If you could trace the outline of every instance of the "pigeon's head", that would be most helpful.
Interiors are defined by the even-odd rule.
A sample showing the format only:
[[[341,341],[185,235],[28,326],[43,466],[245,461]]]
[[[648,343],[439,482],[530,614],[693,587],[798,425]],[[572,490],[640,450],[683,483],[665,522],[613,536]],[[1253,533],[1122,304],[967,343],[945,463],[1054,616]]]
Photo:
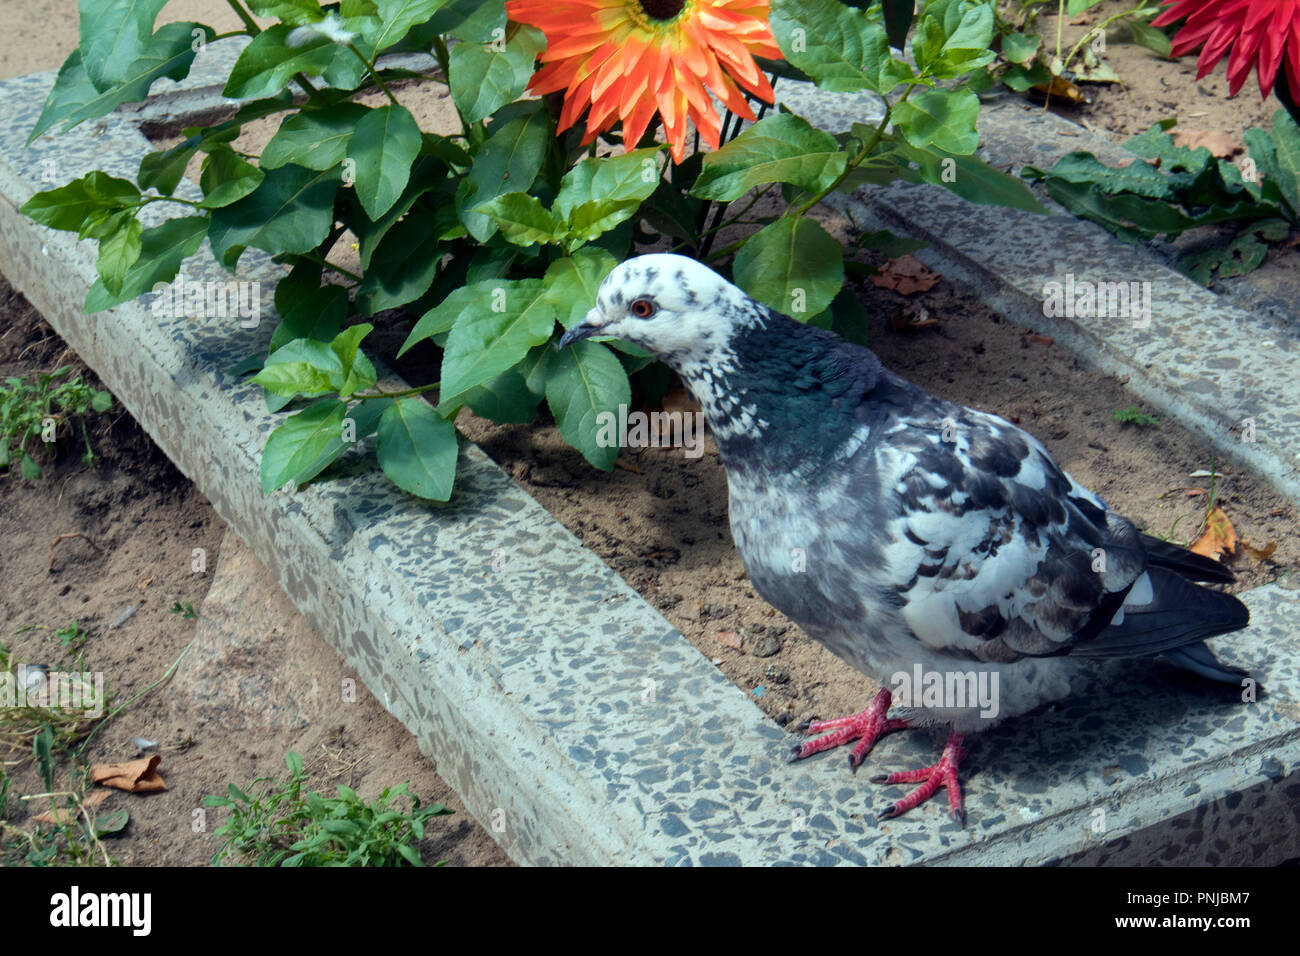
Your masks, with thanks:
[[[670,254],[647,254],[627,260],[608,273],[598,292],[597,301],[584,320],[567,331],[558,344],[562,348],[578,340],[596,336],[610,336],[640,346],[679,370],[683,365],[703,361],[726,345],[736,330],[763,322],[763,309],[736,287],[702,264],[687,257]]]

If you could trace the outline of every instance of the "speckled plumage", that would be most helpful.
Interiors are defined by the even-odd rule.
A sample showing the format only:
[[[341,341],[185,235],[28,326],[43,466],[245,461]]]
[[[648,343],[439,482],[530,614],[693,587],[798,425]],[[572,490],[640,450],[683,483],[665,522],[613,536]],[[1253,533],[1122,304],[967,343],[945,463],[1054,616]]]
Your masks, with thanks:
[[[899,672],[997,674],[997,714],[947,701],[895,710],[911,724],[945,723],[964,734],[1064,696],[1097,658],[1164,656],[1205,676],[1235,683],[1242,673],[1219,663],[1201,641],[1246,626],[1249,612],[1237,599],[1193,582],[1232,580],[1218,564],[1142,534],[1059,468],[1039,441],[1003,419],[942,400],[883,368],[873,352],[764,307],[696,261],[660,253],[631,259],[611,272],[600,289],[597,306],[565,339],[611,335],[645,347],[678,371],[702,405],[728,473],[732,535],[756,591],[834,653],[887,686]],[[650,302],[654,314],[641,318],[630,310],[640,299]]]

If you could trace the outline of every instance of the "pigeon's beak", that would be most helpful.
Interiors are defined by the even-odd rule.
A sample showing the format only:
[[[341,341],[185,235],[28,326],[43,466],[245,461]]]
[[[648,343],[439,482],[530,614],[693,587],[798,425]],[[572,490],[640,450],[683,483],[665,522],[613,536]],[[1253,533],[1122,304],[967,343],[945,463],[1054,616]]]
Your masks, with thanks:
[[[562,349],[577,341],[601,334],[601,329],[604,323],[603,317],[597,308],[589,311],[584,320],[566,331],[557,344],[557,349]]]

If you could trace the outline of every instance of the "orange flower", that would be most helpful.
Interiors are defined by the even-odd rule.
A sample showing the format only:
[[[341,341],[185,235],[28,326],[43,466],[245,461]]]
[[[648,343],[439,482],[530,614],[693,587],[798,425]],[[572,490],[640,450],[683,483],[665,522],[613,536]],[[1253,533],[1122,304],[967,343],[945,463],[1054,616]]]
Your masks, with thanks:
[[[1152,22],[1152,26],[1165,26],[1185,17],[1186,22],[1174,38],[1171,52],[1174,57],[1181,56],[1204,44],[1198,63],[1197,80],[1202,79],[1230,51],[1227,75],[1230,96],[1236,95],[1254,67],[1262,95],[1267,98],[1284,66],[1286,84],[1294,100],[1300,101],[1300,0],[1161,0],[1167,8]]]
[[[757,0],[509,0],[507,10],[511,20],[540,28],[549,42],[529,88],[541,95],[565,89],[565,101],[558,125],[561,131],[573,125],[590,105],[585,144],[621,120],[627,149],[634,148],[657,111],[676,164],[684,158],[688,117],[712,147],[719,146],[721,120],[708,95],[710,90],[733,112],[749,120],[755,119],[739,86],[771,103],[774,91],[754,60],[755,55],[775,59],[781,56],[768,25],[768,3]]]

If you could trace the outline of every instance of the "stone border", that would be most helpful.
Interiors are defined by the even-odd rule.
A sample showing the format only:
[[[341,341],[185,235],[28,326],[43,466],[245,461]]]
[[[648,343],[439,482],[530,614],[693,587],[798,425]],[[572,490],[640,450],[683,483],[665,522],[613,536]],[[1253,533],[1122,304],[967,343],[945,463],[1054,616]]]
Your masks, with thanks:
[[[1255,707],[1145,679],[1145,671],[1111,667],[1090,698],[1073,698],[1030,722],[1014,722],[972,739],[966,795],[971,824],[958,830],[937,800],[897,821],[876,821],[872,810],[901,792],[849,776],[841,754],[787,766],[787,736],[648,605],[475,447],[465,443],[453,502],[439,507],[405,496],[368,465],[353,462],[343,477],[287,494],[261,495],[257,468],[264,437],[282,418],[267,411],[259,389],[223,372],[266,341],[274,321],[243,333],[235,320],[155,318],[145,298],[91,317],[81,314],[82,297],[94,278],[94,245],[34,226],[16,210],[38,188],[43,159],[54,159],[60,182],[94,168],[131,176],[146,145],[132,116],[120,113],[22,147],[54,75],[51,71],[0,85],[0,269],[34,303],[274,573],[293,601],[392,713],[416,735],[423,750],[515,861],[537,864],[751,864],[1038,863],[1063,861],[1269,863],[1300,855],[1300,643],[1300,611],[1289,592],[1271,586],[1247,594],[1256,624],[1226,655],[1268,676],[1272,696]],[[916,734],[891,736],[870,759],[893,769],[932,760],[940,738]],[[270,283],[282,272],[264,256],[249,252],[236,278]],[[185,264],[186,281],[227,280],[205,248]],[[189,86],[201,88],[205,65],[199,63]]]

